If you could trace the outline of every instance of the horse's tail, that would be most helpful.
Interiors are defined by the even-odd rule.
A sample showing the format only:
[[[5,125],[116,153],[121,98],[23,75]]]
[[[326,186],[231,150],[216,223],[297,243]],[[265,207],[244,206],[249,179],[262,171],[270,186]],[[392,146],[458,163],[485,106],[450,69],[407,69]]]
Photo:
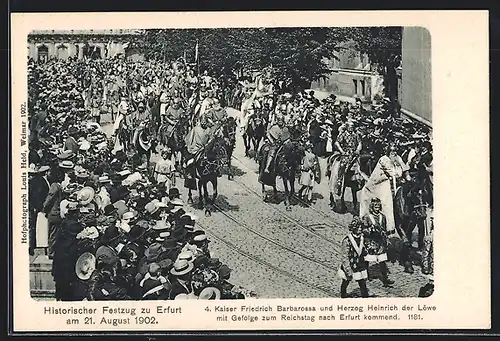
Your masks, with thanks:
[[[396,220],[401,220],[402,218],[403,217],[407,215],[406,208],[407,204],[403,189],[404,188],[400,187],[396,189],[394,200],[393,198],[394,213]]]

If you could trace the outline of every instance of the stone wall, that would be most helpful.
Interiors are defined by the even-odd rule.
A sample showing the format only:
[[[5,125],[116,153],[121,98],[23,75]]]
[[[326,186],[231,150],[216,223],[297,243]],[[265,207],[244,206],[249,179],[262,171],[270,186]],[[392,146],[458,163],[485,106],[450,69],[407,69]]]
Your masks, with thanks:
[[[431,66],[431,36],[427,29],[420,27],[405,27],[403,30],[402,53],[401,88],[400,104],[404,113],[430,124],[432,121],[432,89]]]
[[[354,48],[352,42],[346,42],[341,45],[341,51],[334,53],[335,58],[323,60],[333,72],[324,78],[312,83],[311,88],[323,91],[331,92],[341,96],[352,97],[356,96],[365,101],[370,101],[371,97],[371,66],[367,55],[361,53]]]

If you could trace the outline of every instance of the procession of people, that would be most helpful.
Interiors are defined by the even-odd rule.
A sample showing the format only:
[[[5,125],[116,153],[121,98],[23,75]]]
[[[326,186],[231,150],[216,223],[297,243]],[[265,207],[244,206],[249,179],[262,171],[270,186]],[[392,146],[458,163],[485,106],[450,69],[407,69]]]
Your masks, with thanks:
[[[384,286],[395,284],[388,263],[399,261],[405,272],[413,273],[415,249],[422,250],[422,274],[433,274],[432,225],[427,223],[433,207],[432,168],[432,147],[430,131],[425,125],[405,120],[393,100],[386,98],[368,107],[359,98],[351,102],[341,101],[333,94],[320,101],[312,90],[296,92],[282,84],[290,84],[270,67],[252,79],[237,79],[231,74],[211,75],[206,71],[198,75],[194,67],[181,60],[168,62],[150,61],[129,61],[120,56],[107,59],[51,60],[40,64],[29,59],[30,169],[30,254],[34,254],[42,225],[46,227],[47,254],[52,261],[57,300],[244,299],[255,294],[230,283],[231,269],[220,260],[211,257],[209,235],[197,224],[198,216],[181,199],[181,191],[197,189],[196,182],[202,176],[196,167],[202,158],[205,169],[218,160],[216,176],[221,177],[220,166],[230,162],[231,154],[209,153],[220,140],[228,151],[234,149],[235,138],[229,127],[238,125],[240,134],[254,140],[254,145],[244,145],[248,156],[264,157],[262,170],[256,180],[268,184],[277,176],[277,161],[287,145],[298,146],[297,177],[299,187],[297,198],[310,205],[315,187],[327,176],[331,210],[345,214],[344,190],[351,187],[355,204],[359,194],[359,209],[354,207],[348,235],[341,241],[342,251],[339,272],[342,281],[340,296],[347,297],[347,287],[352,279],[358,282],[363,298],[369,295],[370,266],[377,263]],[[228,116],[227,106],[240,111],[236,120]],[[412,247],[415,227],[417,231],[418,248]],[[112,125],[112,134],[106,134],[102,127]],[[320,159],[325,159],[327,167],[321,171]]]

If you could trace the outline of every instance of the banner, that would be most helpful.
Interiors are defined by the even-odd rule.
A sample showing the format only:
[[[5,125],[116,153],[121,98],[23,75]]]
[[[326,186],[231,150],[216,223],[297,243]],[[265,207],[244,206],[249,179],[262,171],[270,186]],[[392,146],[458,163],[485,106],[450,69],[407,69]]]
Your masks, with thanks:
[[[199,46],[197,41],[195,48],[195,63],[199,62],[198,61],[199,55]]]

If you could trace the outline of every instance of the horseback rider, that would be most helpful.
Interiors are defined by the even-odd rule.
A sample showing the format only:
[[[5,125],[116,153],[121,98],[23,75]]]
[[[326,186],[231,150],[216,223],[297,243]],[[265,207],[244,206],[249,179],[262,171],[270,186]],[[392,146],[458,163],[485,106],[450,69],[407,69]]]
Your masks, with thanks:
[[[186,168],[195,162],[194,160],[204,148],[208,143],[210,139],[210,123],[206,116],[203,116],[200,120],[198,124],[189,132],[185,139],[187,150],[185,161]]]
[[[207,111],[204,116],[207,121],[212,135],[219,131],[219,129],[224,123],[228,119],[228,114],[226,110],[221,105],[220,101],[216,98],[213,99],[211,110]]]
[[[271,166],[275,158],[278,148],[290,139],[290,133],[288,129],[285,125],[284,116],[280,113],[276,115],[276,116],[274,125],[271,126],[266,135],[267,143],[269,146],[269,150],[266,162],[266,166],[264,172],[271,174]]]
[[[181,98],[177,97],[173,100],[172,105],[167,108],[165,114],[164,118],[164,122],[168,125],[166,129],[167,137],[170,138],[174,132],[175,129],[178,124],[179,120],[185,115],[185,110],[181,106]]]
[[[354,121],[348,120],[345,128],[339,136],[338,136],[334,145],[335,149],[334,154],[328,159],[327,170],[327,175],[330,179],[329,183],[330,189],[330,204],[333,208],[336,206],[335,201],[340,198],[341,199],[345,183],[344,182],[344,178],[346,174],[354,164],[356,159],[361,151],[362,147],[361,137],[359,135],[355,130]],[[359,177],[363,175],[355,173],[356,177]]]
[[[113,128],[113,132],[112,136],[116,136],[114,137],[118,140],[114,140],[120,143],[119,144],[123,143],[124,144],[121,149],[126,148],[126,141],[121,140],[121,135],[124,129],[126,130],[130,125],[128,114],[129,112],[129,106],[125,96],[121,96],[121,101],[118,107],[118,114]]]

